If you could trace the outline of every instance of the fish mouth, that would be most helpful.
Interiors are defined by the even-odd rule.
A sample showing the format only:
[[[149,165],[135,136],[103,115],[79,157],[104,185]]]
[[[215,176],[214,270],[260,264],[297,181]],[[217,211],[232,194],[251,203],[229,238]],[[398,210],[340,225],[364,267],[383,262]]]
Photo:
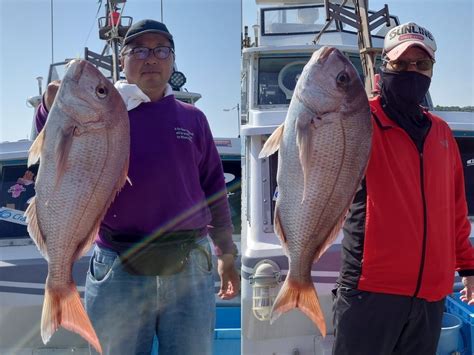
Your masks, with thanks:
[[[322,63],[324,63],[327,59],[331,53],[335,51],[335,48],[331,47],[323,47],[323,48],[320,55],[319,60]]]
[[[85,68],[87,64],[87,62],[83,60],[75,59],[66,64],[67,71],[66,76],[63,78],[65,79],[67,78],[73,81],[78,82],[80,79]]]
[[[337,49],[333,47],[323,47],[323,48],[320,55],[318,59],[318,64],[324,64],[332,54],[336,56],[345,61],[346,59],[346,57]]]
[[[72,77],[73,80],[78,81],[81,77],[83,72],[86,65],[86,62],[84,61],[79,61],[76,65]]]

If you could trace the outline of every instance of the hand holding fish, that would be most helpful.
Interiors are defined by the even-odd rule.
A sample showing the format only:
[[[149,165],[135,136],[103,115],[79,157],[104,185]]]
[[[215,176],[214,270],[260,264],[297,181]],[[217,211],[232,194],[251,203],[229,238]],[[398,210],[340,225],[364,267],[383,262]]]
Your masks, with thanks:
[[[60,86],[61,81],[59,80],[55,80],[48,84],[48,85],[46,90],[44,94],[44,103],[48,112],[49,112],[54,102],[55,98]]]
[[[461,290],[461,294],[460,299],[464,302],[468,303],[470,305],[474,305],[474,276],[467,276],[462,278],[462,282],[464,286],[465,286],[463,290]]]

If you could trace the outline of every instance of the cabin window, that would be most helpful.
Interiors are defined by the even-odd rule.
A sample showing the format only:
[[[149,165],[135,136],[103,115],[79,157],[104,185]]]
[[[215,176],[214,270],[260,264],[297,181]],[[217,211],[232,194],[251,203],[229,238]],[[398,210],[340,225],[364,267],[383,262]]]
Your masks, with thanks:
[[[278,153],[275,153],[266,159],[262,160],[262,164],[263,204],[263,210],[264,232],[269,233],[273,232],[274,211],[275,207],[276,199],[278,193],[276,180],[278,163]],[[460,136],[455,132],[457,142],[460,150],[461,158],[463,164],[466,196],[468,208],[468,214],[472,220],[474,217],[474,137],[464,136]],[[262,147],[268,137],[270,136],[265,136],[262,142]]]
[[[261,15],[262,31],[262,36],[280,35],[313,34],[320,32],[324,27],[326,23],[326,15],[325,8],[321,5],[317,6],[301,6],[295,7],[273,8],[262,9]],[[335,31],[336,27],[335,23],[333,22],[326,31]]]
[[[310,58],[309,56],[296,56],[292,57],[268,57],[260,58],[259,62],[258,77],[258,105],[262,106],[285,105],[289,105],[297,81],[301,73],[303,68]]]
[[[278,154],[278,152],[276,152],[267,158],[261,160],[262,167],[262,195],[263,207],[262,211],[263,215],[263,229],[265,233],[274,233],[273,226],[275,205],[278,194],[277,183]],[[263,137],[262,142],[262,146],[268,138],[268,135]]]
[[[241,234],[241,163],[240,156],[236,158],[227,158],[221,156],[225,178],[230,211],[232,222],[234,229],[234,234]]]
[[[468,208],[468,212],[469,216],[474,217],[474,137],[463,137],[457,136],[456,138],[459,148],[464,171],[465,188]]]
[[[24,222],[23,213],[28,206],[29,199],[33,197],[35,193],[34,187],[34,183],[38,169],[37,165],[28,168],[26,163],[16,162],[0,165],[0,218],[0,238],[24,238],[29,236]]]
[[[310,56],[303,56],[283,57],[279,56],[269,57],[264,57],[259,59],[258,74],[258,105],[261,107],[270,107],[276,105],[289,105],[297,81],[304,67],[309,60]],[[364,82],[364,76],[360,56],[354,53],[344,53],[348,58],[356,69],[363,84]],[[375,65],[378,70],[382,64],[381,57],[377,55]]]
[[[243,205],[244,211],[246,217],[246,221],[251,225],[251,198],[250,200],[251,192],[251,185],[250,180],[252,176],[251,163],[250,165],[251,157],[251,136],[245,136],[245,153],[244,160],[245,158],[245,163],[242,168],[245,179],[246,178],[245,182],[245,186],[246,196],[245,205]]]
[[[241,115],[240,120],[240,124],[247,124],[248,122],[248,71],[246,71],[242,74],[241,79],[241,109],[240,111]],[[247,64],[248,66],[248,61]]]

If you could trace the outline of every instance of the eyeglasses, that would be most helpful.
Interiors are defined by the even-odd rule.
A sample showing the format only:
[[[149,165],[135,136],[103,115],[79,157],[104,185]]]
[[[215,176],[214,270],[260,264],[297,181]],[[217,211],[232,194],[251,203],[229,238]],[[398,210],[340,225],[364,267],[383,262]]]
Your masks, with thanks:
[[[147,58],[150,54],[150,52],[153,52],[154,56],[159,59],[163,59],[163,60],[168,58],[172,52],[174,53],[173,49],[171,47],[163,46],[159,46],[154,48],[153,49],[145,47],[137,47],[132,49],[124,54],[132,57],[135,59],[139,60],[143,60]]]
[[[394,71],[406,71],[412,63],[416,66],[417,70],[423,71],[427,71],[432,69],[433,68],[434,60],[430,59],[420,59],[422,60],[413,61],[397,60],[387,61],[391,66]]]

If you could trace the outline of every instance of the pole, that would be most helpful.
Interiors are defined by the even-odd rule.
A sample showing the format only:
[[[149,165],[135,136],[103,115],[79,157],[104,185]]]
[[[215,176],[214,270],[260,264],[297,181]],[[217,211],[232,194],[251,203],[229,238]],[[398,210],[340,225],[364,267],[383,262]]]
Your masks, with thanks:
[[[42,83],[43,77],[39,76],[36,79],[38,82],[39,96],[42,96]]]
[[[240,0],[240,22],[241,40],[241,56],[242,54],[242,49],[244,46],[243,26],[243,0]]]
[[[51,63],[54,63],[54,34],[53,36],[54,31],[53,12],[53,0],[51,0],[50,5],[50,9],[51,15],[50,13],[51,21]]]
[[[118,32],[118,27],[114,25],[113,20],[113,16],[112,14],[115,10],[115,5],[109,6],[109,3],[106,3],[105,8],[107,22],[111,28],[111,37],[108,41],[111,49],[112,61],[112,79],[115,84],[120,78],[120,74],[119,51],[119,46],[120,40],[117,36]]]
[[[119,39],[115,38],[111,40],[112,57],[113,73],[113,83],[117,82],[120,78],[120,73],[119,52],[119,45],[118,43]]]
[[[374,87],[375,63],[375,53],[372,49],[372,42],[370,32],[368,14],[368,0],[358,0],[356,3],[360,19],[360,24],[361,28],[359,32],[359,43],[360,55],[364,72],[365,78],[365,85],[366,91],[368,96],[371,98]]]
[[[163,24],[163,0],[159,1],[161,2],[161,21]]]
[[[237,105],[238,121],[237,119],[238,127],[238,136],[240,139],[240,127],[241,123],[240,110],[240,106],[238,102]]]

